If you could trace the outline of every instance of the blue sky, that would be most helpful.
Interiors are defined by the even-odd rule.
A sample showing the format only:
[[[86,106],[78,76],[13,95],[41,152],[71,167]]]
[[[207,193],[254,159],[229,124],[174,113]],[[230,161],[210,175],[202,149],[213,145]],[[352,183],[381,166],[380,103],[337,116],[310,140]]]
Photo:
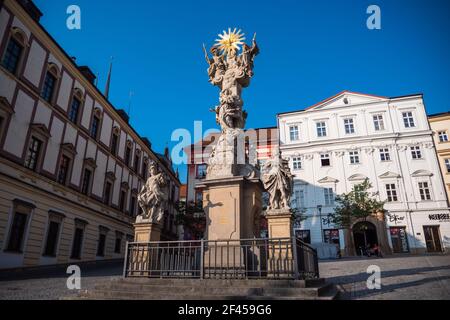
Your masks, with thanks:
[[[76,57],[78,65],[89,65],[94,72],[99,74],[99,88],[104,89],[110,56],[114,56],[110,101],[118,108],[128,109],[129,92],[133,91],[130,122],[141,135],[149,137],[156,151],[162,151],[167,144],[170,148],[177,143],[170,141],[173,129],[183,128],[193,131],[195,121],[203,121],[203,129],[216,128],[214,114],[207,111],[218,101],[218,89],[208,83],[202,43],[211,46],[218,33],[229,27],[242,28],[249,41],[255,31],[261,52],[255,63],[255,75],[249,88],[245,89],[243,96],[248,115],[247,128],[275,126],[277,113],[304,108],[346,89],[354,91],[385,96],[398,96],[423,92],[428,114],[450,110],[450,0],[413,0],[367,1],[363,0],[265,1],[235,0],[219,1],[158,1],[128,0],[119,5],[117,1],[95,0],[34,0],[44,14],[41,23],[69,54]],[[81,9],[81,30],[67,30],[66,25],[66,7],[76,3]],[[382,30],[368,30],[366,8],[375,3],[381,8]],[[185,179],[185,166],[180,166],[181,180]]]

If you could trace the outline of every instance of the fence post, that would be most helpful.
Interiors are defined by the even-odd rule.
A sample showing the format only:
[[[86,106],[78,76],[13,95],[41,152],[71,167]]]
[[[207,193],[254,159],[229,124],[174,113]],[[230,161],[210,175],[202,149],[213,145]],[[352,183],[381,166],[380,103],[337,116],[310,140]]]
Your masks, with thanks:
[[[204,239],[201,239],[201,245],[200,262],[200,279],[203,279],[204,277]]]
[[[125,251],[124,264],[123,273],[123,277],[124,279],[127,275],[127,271],[128,257],[128,253],[129,243],[130,242],[126,241]]]
[[[298,259],[297,250],[296,235],[291,238],[292,245],[291,245],[293,253],[294,263],[294,275],[295,279],[299,279]]]

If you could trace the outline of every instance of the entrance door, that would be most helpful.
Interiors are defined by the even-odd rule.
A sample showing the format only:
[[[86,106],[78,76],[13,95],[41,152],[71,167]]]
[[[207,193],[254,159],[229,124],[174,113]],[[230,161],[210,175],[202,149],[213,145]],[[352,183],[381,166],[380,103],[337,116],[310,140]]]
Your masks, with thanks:
[[[357,255],[362,255],[366,254],[367,250],[371,248],[376,244],[379,245],[377,237],[377,233],[375,225],[367,221],[363,221],[365,222],[360,222],[355,224],[352,229],[353,229],[353,233],[354,243]]]
[[[409,248],[408,244],[406,231],[405,227],[391,227],[390,230],[391,240],[394,254],[395,253],[407,253],[409,252]]]
[[[424,231],[427,250],[429,252],[442,252],[442,247],[440,237],[439,226],[424,226]]]

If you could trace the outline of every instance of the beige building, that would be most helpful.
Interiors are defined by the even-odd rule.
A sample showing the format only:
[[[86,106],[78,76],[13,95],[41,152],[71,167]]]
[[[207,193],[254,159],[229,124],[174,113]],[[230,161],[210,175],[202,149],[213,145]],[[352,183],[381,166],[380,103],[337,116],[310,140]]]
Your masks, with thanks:
[[[450,200],[450,141],[449,137],[450,131],[450,112],[446,112],[427,116],[432,130],[441,170],[446,188],[447,196]]]
[[[176,229],[174,223],[180,183],[168,156],[168,150],[163,154],[153,153],[149,140],[139,136],[128,123],[128,117],[124,111],[116,109],[94,85],[95,77],[88,67],[78,66],[51,37],[38,22],[42,14],[31,1],[19,0],[0,1],[0,269],[122,258],[126,240],[132,240],[134,234],[132,224],[138,211],[137,194],[145,181],[149,162],[155,160],[170,178],[170,203],[164,226],[163,239],[172,239],[176,237]]]

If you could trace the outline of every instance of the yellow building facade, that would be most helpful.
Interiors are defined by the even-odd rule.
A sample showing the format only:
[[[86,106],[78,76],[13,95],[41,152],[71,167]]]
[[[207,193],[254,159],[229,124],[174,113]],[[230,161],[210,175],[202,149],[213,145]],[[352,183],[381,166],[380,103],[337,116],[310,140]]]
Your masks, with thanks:
[[[441,170],[446,188],[447,198],[450,199],[450,112],[446,112],[428,116],[428,119],[432,130],[440,165]]]

